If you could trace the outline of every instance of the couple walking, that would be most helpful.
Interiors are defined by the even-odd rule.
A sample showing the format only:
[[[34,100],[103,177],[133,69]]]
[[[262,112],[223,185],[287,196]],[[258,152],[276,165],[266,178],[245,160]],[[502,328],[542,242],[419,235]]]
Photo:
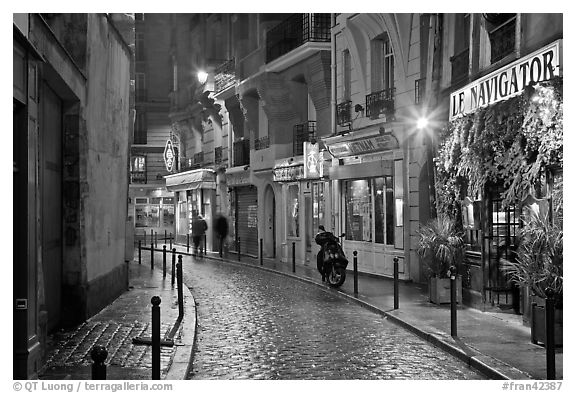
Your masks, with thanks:
[[[196,213],[192,221],[192,237],[194,249],[194,255],[198,255],[198,252],[201,240],[205,237],[206,230],[208,229],[208,225],[204,219],[200,214]],[[222,258],[223,246],[228,233],[228,223],[226,217],[220,214],[215,218],[214,225],[214,229],[220,241],[219,251],[221,256]]]

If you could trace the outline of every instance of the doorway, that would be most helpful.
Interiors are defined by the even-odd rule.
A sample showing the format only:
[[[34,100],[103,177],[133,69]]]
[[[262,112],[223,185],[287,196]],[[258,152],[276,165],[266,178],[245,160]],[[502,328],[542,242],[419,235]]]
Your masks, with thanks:
[[[265,219],[264,242],[264,257],[276,258],[276,209],[275,196],[272,188],[269,184],[265,189],[264,198],[264,215]]]

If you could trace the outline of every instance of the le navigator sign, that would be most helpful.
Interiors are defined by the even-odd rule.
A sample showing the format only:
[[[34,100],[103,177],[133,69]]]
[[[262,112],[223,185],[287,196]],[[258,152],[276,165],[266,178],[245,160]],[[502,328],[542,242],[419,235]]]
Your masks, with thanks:
[[[560,51],[560,41],[557,41],[483,77],[452,93],[450,97],[450,120],[475,111],[479,108],[510,98],[521,93],[527,85],[551,79],[560,75],[561,70]]]

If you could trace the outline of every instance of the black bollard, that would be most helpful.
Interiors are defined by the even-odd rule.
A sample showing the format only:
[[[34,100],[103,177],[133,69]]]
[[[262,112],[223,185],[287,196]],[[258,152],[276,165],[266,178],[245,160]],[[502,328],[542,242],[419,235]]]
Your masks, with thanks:
[[[190,243],[190,237],[188,232],[186,236],[187,238],[187,253],[189,253]]]
[[[455,266],[450,266],[450,280],[451,302],[451,337],[457,337],[457,298],[456,270]]]
[[[152,345],[152,380],[160,380],[160,306],[161,300],[159,296],[154,296],[151,298],[152,308],[152,335],[151,339]]]
[[[138,263],[141,264],[141,252],[142,242],[143,241],[139,240],[138,247]]]
[[[170,233],[169,240],[169,248],[172,249],[172,235],[173,237],[172,233]]]
[[[260,249],[259,247],[260,255],[260,264],[262,267],[263,263],[263,239],[259,239],[259,243]]]
[[[292,272],[294,273],[296,272],[295,251],[295,242],[292,242]]]
[[[171,285],[174,286],[175,280],[175,266],[176,252],[176,248],[172,248],[172,272]]]
[[[398,261],[399,261],[398,257],[394,257],[393,260],[393,266],[394,288],[394,309],[398,309],[399,307],[399,268]]]
[[[144,229],[144,244],[146,247],[146,232]]]
[[[164,244],[166,244],[167,234],[167,230],[165,230],[164,240]]]
[[[154,234],[155,242],[155,246],[157,249],[158,245],[158,237],[157,239],[158,233],[156,232]]]
[[[238,238],[237,247],[238,261],[242,260],[241,259],[241,252],[240,254],[241,248],[241,240],[242,239]]]
[[[166,246],[164,243],[163,248],[163,279],[165,279],[166,275]]]
[[[152,229],[149,231],[151,232],[150,237],[150,243],[151,247],[153,247],[154,237],[154,233]]]
[[[221,259],[223,256],[223,249],[224,237],[220,236],[219,237],[220,241],[219,246],[219,255]]]
[[[96,345],[91,349],[91,357],[93,361],[92,368],[92,380],[106,380],[106,366],[104,362],[108,355],[108,353],[104,346]]]
[[[354,280],[354,294],[357,295],[358,295],[358,274],[357,251],[355,251],[357,250],[353,251],[353,260]]]
[[[547,380],[556,380],[555,353],[554,321],[555,307],[554,291],[550,288],[546,288],[545,293],[546,297],[545,304],[545,328],[546,340],[545,344],[546,352],[546,358]]]
[[[154,268],[154,246],[151,242],[151,248],[150,246],[151,252],[151,270],[155,269]]]
[[[203,254],[201,255],[205,256],[207,252],[207,242],[206,240],[207,238],[205,233],[203,236]]]
[[[176,267],[177,269],[177,286],[178,300],[179,318],[182,318],[184,316],[183,293],[183,283],[182,260],[182,255],[178,255],[178,262]]]

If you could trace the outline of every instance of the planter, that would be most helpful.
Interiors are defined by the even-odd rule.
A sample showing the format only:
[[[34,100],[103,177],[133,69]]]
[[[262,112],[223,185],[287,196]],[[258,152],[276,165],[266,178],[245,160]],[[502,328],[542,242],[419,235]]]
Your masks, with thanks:
[[[545,323],[545,307],[537,304],[538,303],[532,303],[531,336],[531,341],[535,344],[545,345],[546,340]],[[555,345],[561,347],[563,344],[563,309],[555,309],[554,322],[554,333]]]
[[[451,302],[450,285],[450,278],[445,278],[431,277],[429,283],[429,292],[430,302],[437,304],[445,304]],[[456,293],[457,303],[462,303],[462,279],[461,275],[456,275]]]

